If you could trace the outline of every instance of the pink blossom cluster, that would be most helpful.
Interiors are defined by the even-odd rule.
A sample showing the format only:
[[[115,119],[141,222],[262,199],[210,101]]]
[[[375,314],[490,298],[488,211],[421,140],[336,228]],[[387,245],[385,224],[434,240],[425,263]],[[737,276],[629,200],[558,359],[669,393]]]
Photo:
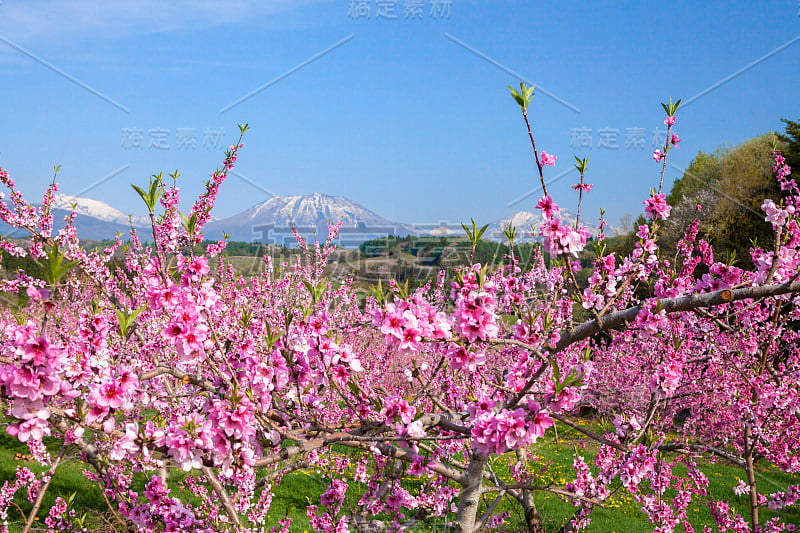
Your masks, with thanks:
[[[546,195],[537,202],[537,208],[541,210],[545,221],[541,226],[540,233],[544,238],[545,249],[552,255],[569,255],[576,256],[585,247],[588,236],[588,231],[584,226],[577,230],[571,226],[562,222],[557,216],[559,210],[558,205],[553,202],[550,196]]]
[[[708,504],[709,510],[717,526],[719,531],[732,531],[736,533],[752,533],[750,526],[741,515],[735,512],[728,502],[720,501],[710,501]]]
[[[796,504],[800,499],[800,485],[790,485],[786,490],[770,494],[770,499],[768,505],[770,509],[781,509]],[[744,494],[746,491],[741,491],[736,494]]]
[[[423,339],[449,339],[451,335],[451,325],[445,313],[436,309],[423,298],[420,292],[415,292],[410,301],[402,300],[387,304],[384,309],[376,308],[372,311],[373,323],[384,335],[389,344],[398,348],[401,353],[413,353],[421,349]]]
[[[225,158],[222,168],[217,170],[210,176],[210,180],[206,182],[206,190],[195,202],[191,210],[188,219],[195,218],[194,235],[189,235],[185,227],[180,237],[185,240],[187,244],[199,244],[202,240],[202,230],[209,220],[221,185],[227,178],[228,173],[234,168],[234,164],[238,158],[238,151],[243,145],[240,138],[236,144],[230,145]]]
[[[662,193],[663,194],[654,194],[643,202],[645,206],[645,212],[648,217],[654,220],[666,220],[669,216],[672,208],[666,202],[666,195]]]
[[[497,337],[499,330],[496,314],[497,306],[497,300],[492,290],[484,286],[483,290],[473,290],[466,294],[462,292],[458,295],[455,305],[455,330],[470,342],[474,342],[478,339],[486,341]]]
[[[541,225],[541,234],[544,238],[544,244],[549,253],[554,256],[563,255],[571,255],[577,257],[578,253],[584,249],[588,236],[588,231],[585,226],[576,231],[572,226],[565,224],[558,218],[552,218]]]
[[[90,423],[107,421],[113,425],[113,419],[107,419],[108,415],[114,411],[120,409],[126,411],[133,409],[133,404],[139,395],[139,384],[137,376],[128,369],[119,368],[115,370],[107,369],[98,376],[98,381],[90,385],[87,401],[90,410],[85,419]]]
[[[386,425],[390,425],[394,424],[395,420],[399,418],[405,426],[411,424],[416,413],[416,408],[412,406],[405,400],[396,395],[394,395],[389,398],[380,413],[380,415]]]
[[[554,424],[553,420],[546,411],[536,402],[531,400],[525,408],[520,407],[513,410],[504,409],[498,413],[491,409],[476,413],[472,433],[475,449],[481,454],[502,454],[509,450],[528,447],[545,434],[546,430]]]
[[[541,166],[554,166],[556,162],[557,156],[550,154],[543,150],[541,156]]]
[[[309,317],[307,323],[301,322],[289,333],[288,344],[294,355],[294,365],[289,369],[297,381],[297,386],[306,387],[310,384],[329,386],[332,379],[337,386],[344,387],[352,374],[363,371],[361,360],[349,344],[337,342],[328,332],[326,322],[326,313]],[[278,381],[273,389],[278,391],[284,379],[284,363],[279,353],[273,353],[273,371]]]
[[[632,492],[637,492],[639,484],[652,473],[657,461],[656,459],[657,451],[651,449],[639,443],[628,455],[620,467],[620,481],[625,488]]]
[[[682,364],[680,360],[673,359],[661,364],[652,376],[648,385],[651,391],[655,393],[657,392],[664,396],[670,396],[676,389],[680,382],[682,374]]]
[[[172,318],[163,329],[163,334],[176,349],[177,354],[183,361],[194,362],[203,359],[214,346],[209,334],[209,329],[206,317],[216,309],[220,299],[213,287],[215,281],[206,277],[210,270],[205,257],[185,258],[182,254],[178,254],[178,269],[181,273],[180,284],[176,284],[169,280],[165,281],[158,273],[158,263],[152,260],[144,269],[148,284],[147,298],[153,309],[162,311]]]
[[[457,370],[465,369],[470,372],[475,372],[478,367],[486,364],[486,356],[484,352],[477,349],[470,349],[467,347],[451,343],[446,352],[448,361],[452,367]]]
[[[752,449],[761,462],[790,473],[800,472],[797,380],[800,375],[800,303],[794,283],[800,262],[800,237],[796,217],[800,194],[780,153],[775,155],[773,167],[785,196],[763,204],[775,232],[775,247],[751,249],[752,264],[720,262],[694,220],[669,258],[659,251],[659,225],[671,212],[660,190],[644,203],[651,223],[639,225],[631,254],[612,253],[599,242],[586,287],[574,275],[588,238],[585,228],[559,220],[559,207],[547,193],[536,205],[543,213],[544,252],[566,259],[548,267],[542,249],[535,249],[528,264],[513,250],[497,268],[476,264],[438,277],[410,294],[395,281],[364,304],[352,278],[333,284],[327,278],[337,226],[331,224],[326,242],[298,240],[300,249],[287,260],[264,259],[263,272],[241,275],[223,255],[224,242],[196,248],[220,187],[236,160],[237,142],[181,227],[178,188],[159,185],[161,213],[154,215],[154,235],[94,252],[80,247],[71,214],[66,229],[52,237],[51,203],[55,185],[46,192],[40,209],[26,202],[3,170],[0,180],[10,187],[9,203],[0,203],[0,218],[34,234],[27,246],[1,241],[3,251],[40,259],[55,251],[74,268],[61,281],[48,284],[22,272],[0,283],[0,288],[28,295],[0,311],[0,389],[10,434],[27,443],[37,461],[55,465],[41,439],[47,434],[78,451],[89,464],[85,473],[133,526],[143,531],[290,530],[290,519],[271,520],[267,514],[276,487],[304,468],[326,482],[323,494],[307,508],[312,527],[323,532],[362,529],[378,516],[387,530],[408,530],[419,517],[480,518],[467,504],[504,483],[481,466],[512,450],[519,453],[507,484],[527,487],[551,476],[555,467],[538,456],[536,445],[558,418],[588,437],[575,445],[574,479],[540,488],[570,499],[575,507],[563,520],[576,529],[589,525],[593,508],[619,489],[630,494],[656,531],[692,530],[685,514],[695,494],[708,499],[709,481],[691,457],[721,455],[747,467],[743,456]],[[0,489],[0,513],[6,513],[13,493],[24,486],[33,500],[47,480],[23,473]],[[717,528],[752,529],[726,502],[711,502]],[[614,427],[603,436],[574,412],[582,406],[595,410]],[[520,518],[538,513],[516,488],[504,491],[520,509]],[[61,527],[71,511],[58,499],[49,514],[51,528]],[[794,487],[772,496],[773,507],[788,505],[798,498]],[[508,527],[506,510],[485,515],[484,526]],[[757,494],[758,505],[768,504],[758,487],[742,482],[736,492]],[[575,310],[576,301],[591,312],[584,322]],[[777,531],[784,522],[771,520],[758,527]],[[162,474],[177,467],[185,471],[179,480]],[[178,497],[176,486],[193,495],[192,504]],[[681,139],[669,134],[662,156]],[[555,164],[555,157],[542,151],[541,165]],[[143,490],[131,488],[143,473],[147,480]],[[597,449],[593,464],[580,454]],[[589,192],[583,178],[575,190]]]
[[[170,489],[164,485],[163,480],[158,476],[153,476],[146,485],[142,494],[143,500],[132,505],[121,505],[119,510],[120,514],[142,530],[154,530],[159,527],[167,531],[193,531],[210,533],[214,530],[206,526],[203,521],[198,519],[190,504],[184,504],[179,498],[170,496]]]
[[[797,195],[800,191],[796,182],[790,178],[791,171],[791,167],[786,164],[786,160],[779,150],[772,153],[774,158],[772,168],[781,186],[781,190],[796,194]],[[797,200],[796,195],[795,197],[795,203]]]
[[[657,334],[666,327],[669,322],[666,316],[666,311],[663,309],[657,310],[657,302],[650,302],[649,304],[642,307],[635,319],[634,326],[644,338],[648,338]]]
[[[766,199],[760,208],[767,214],[765,220],[773,225],[773,227],[779,227],[784,226],[789,218],[795,213],[795,209],[794,205],[789,205],[784,208],[777,206],[772,199]]]
[[[75,517],[76,513],[74,509],[69,509],[66,501],[60,497],[56,497],[54,505],[49,509],[48,516],[44,519],[45,525],[49,528],[47,533],[54,533],[62,531],[69,531],[72,527],[72,523],[71,519]]]
[[[23,443],[29,440],[40,441],[43,436],[51,434],[47,420],[51,414],[45,404],[48,399],[60,394],[74,395],[69,384],[60,378],[65,355],[63,349],[50,343],[47,337],[37,335],[37,328],[31,320],[19,325],[15,324],[7,325],[3,332],[4,338],[3,355],[10,363],[0,366],[0,382],[5,392],[4,396],[12,401],[9,414],[19,422],[8,425],[7,431],[10,435],[15,436]]]

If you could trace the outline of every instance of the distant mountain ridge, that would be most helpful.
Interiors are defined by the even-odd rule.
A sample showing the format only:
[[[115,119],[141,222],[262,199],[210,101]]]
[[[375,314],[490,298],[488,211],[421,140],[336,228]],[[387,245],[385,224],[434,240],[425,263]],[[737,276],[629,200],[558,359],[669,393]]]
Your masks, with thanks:
[[[510,223],[516,227],[518,235],[517,242],[530,242],[539,239],[538,235],[540,226],[545,222],[545,218],[539,213],[535,213],[527,211],[520,211],[502,218],[492,223],[484,234],[487,239],[501,241],[505,239],[502,232],[503,228]],[[574,225],[576,216],[571,210],[561,208],[556,216],[565,224]],[[580,225],[587,227],[589,235],[594,237],[598,235],[600,230],[588,224],[583,216]],[[531,227],[535,228],[536,236],[532,235]]]
[[[128,235],[132,226],[139,231],[145,230],[150,228],[149,218],[140,216],[129,216],[104,202],[92,199],[59,194],[55,194],[51,211],[53,218],[53,225],[56,232],[65,227],[65,218],[71,214],[74,205],[76,215],[75,224],[78,229],[78,236],[82,239],[95,240],[114,239],[117,234]],[[27,235],[24,231],[9,226],[0,221],[0,234],[15,237],[23,237]]]
[[[144,216],[130,216],[103,202],[88,198],[83,198],[60,194],[54,194],[52,208],[70,213],[74,206],[76,214],[95,218],[101,221],[125,225],[133,225],[136,227],[149,227],[150,223],[149,218]]]
[[[364,241],[388,235],[405,236],[433,236],[464,235],[460,225],[447,223],[410,225],[390,220],[345,197],[318,193],[303,195],[277,196],[255,205],[233,216],[221,219],[213,219],[206,227],[206,238],[221,239],[228,235],[233,241],[256,242],[294,246],[296,241],[292,231],[293,227],[309,241],[326,239],[328,234],[328,222],[335,224],[341,221],[342,225],[337,243],[347,247],[357,246]],[[64,226],[64,219],[75,206],[76,222],[80,238],[98,240],[114,238],[117,233],[128,234],[132,225],[140,232],[150,230],[150,218],[142,216],[130,216],[104,202],[92,199],[56,194],[53,203],[54,224],[57,231]],[[545,221],[541,214],[527,211],[519,211],[490,223],[484,238],[495,241],[505,241],[501,230],[510,222],[517,228],[519,243],[538,240],[538,228]],[[566,223],[573,224],[575,215],[569,210],[562,209],[558,216]],[[0,233],[8,234],[12,229],[0,222]],[[597,229],[587,224],[591,236],[597,235]],[[532,234],[531,227],[536,228],[536,237]]]
[[[312,194],[273,197],[236,215],[209,223],[206,233],[210,238],[221,238],[223,232],[238,241],[257,241],[269,244],[281,244],[292,245],[295,241],[292,231],[292,226],[305,237],[314,236],[319,240],[324,240],[328,234],[327,222],[334,224],[342,222],[339,243],[346,245],[354,245],[367,240],[389,234],[404,236],[414,233],[412,228],[404,224],[390,221],[355,202],[344,197],[317,193]]]

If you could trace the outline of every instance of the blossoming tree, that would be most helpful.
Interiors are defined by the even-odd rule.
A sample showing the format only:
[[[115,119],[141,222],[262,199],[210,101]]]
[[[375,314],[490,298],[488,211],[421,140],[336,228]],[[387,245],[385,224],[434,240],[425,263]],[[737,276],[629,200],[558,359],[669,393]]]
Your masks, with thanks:
[[[586,528],[592,512],[617,491],[628,490],[657,531],[693,530],[686,513],[692,498],[706,497],[708,482],[700,466],[715,455],[743,468],[738,492],[750,495],[750,517],[735,514],[726,501],[708,500],[718,530],[747,531],[784,527],[777,519],[761,524],[758,507],[793,505],[800,497],[800,485],[767,498],[758,492],[754,464],[760,460],[788,472],[798,472],[800,345],[797,338],[800,244],[797,211],[800,192],[779,152],[775,152],[773,169],[786,195],[762,206],[776,233],[772,250],[752,249],[752,270],[717,261],[711,246],[697,238],[697,224],[688,227],[676,257],[659,257],[658,228],[671,212],[661,191],[668,151],[681,140],[672,130],[680,101],[665,106],[668,142],[653,155],[662,164],[660,184],[644,202],[648,224],[638,227],[636,248],[628,258],[607,253],[602,236],[596,241],[593,273],[585,287],[577,283],[575,257],[587,246],[588,232],[580,223],[580,205],[593,186],[585,182],[587,160],[578,160],[578,216],[573,223],[562,220],[544,181],[544,167],[556,165],[556,156],[537,150],[528,115],[533,89],[511,90],[527,126],[544,195],[537,203],[546,220],[539,231],[544,247],[525,271],[513,255],[495,272],[479,264],[464,267],[449,281],[444,274],[411,294],[396,284],[377,288],[364,306],[351,282],[334,288],[322,275],[338,228],[331,226],[328,242],[309,245],[298,235],[303,260],[275,265],[267,255],[262,275],[244,278],[221,256],[225,241],[198,250],[218,192],[237,159],[242,139],[233,144],[186,217],[178,212],[179,190],[159,175],[138,191],[151,215],[152,241],[143,243],[133,229],[129,244],[118,241],[100,253],[81,249],[72,218],[54,235],[51,207],[57,184],[50,185],[39,208],[25,201],[6,171],[0,170],[11,203],[0,203],[0,219],[29,233],[25,247],[3,239],[2,253],[33,258],[43,264],[46,280],[21,272],[0,282],[2,291],[26,294],[24,305],[0,309],[0,387],[9,434],[30,446],[32,455],[52,469],[39,479],[23,467],[0,490],[0,518],[5,518],[13,494],[28,486],[34,506],[24,528],[30,529],[52,475],[69,447],[76,449],[94,469],[85,473],[100,485],[121,527],[150,531],[289,531],[290,519],[271,524],[266,516],[276,487],[296,468],[315,467],[328,485],[321,498],[307,509],[310,522],[319,531],[407,530],[437,516],[462,533],[502,527],[509,505],[519,506],[528,531],[545,530],[533,495],[544,491],[572,502],[575,511],[564,518],[564,532]],[[596,444],[596,456],[574,455],[574,477],[562,485],[537,483],[536,443],[559,421]],[[52,530],[74,527],[66,502],[59,498],[45,521]],[[579,406],[592,406],[615,430],[603,434],[575,413]],[[62,453],[53,459],[42,442],[45,436],[63,443]],[[510,480],[495,470],[498,457],[511,457]],[[191,490],[192,502],[175,496],[176,485]],[[575,309],[589,312],[589,320],[576,324]],[[133,479],[144,479],[144,490],[133,490]],[[170,468],[183,469],[185,476],[170,475]]]

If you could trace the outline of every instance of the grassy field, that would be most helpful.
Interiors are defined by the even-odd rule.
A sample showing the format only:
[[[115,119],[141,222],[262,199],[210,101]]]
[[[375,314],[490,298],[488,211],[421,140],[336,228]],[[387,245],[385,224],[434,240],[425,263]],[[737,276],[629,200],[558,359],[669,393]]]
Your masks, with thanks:
[[[56,473],[36,522],[40,531],[48,510],[57,496],[67,499],[74,493],[73,507],[79,515],[86,513],[86,525],[90,531],[114,531],[114,517],[97,485],[86,479],[81,472],[89,467],[73,454],[68,454]],[[292,531],[310,531],[305,509],[309,502],[317,502],[328,482],[314,470],[299,470],[286,476],[276,490],[268,518],[275,523],[288,515],[293,518]],[[559,485],[572,478],[572,457],[581,444],[569,428],[559,427],[560,441],[556,441],[552,431],[531,450],[540,458],[537,468],[545,464],[550,466],[536,481],[543,484],[552,482]],[[620,490],[607,502],[605,507],[594,511],[592,524],[588,531],[598,533],[636,533],[649,531],[653,529],[630,495]],[[709,497],[728,500],[745,518],[749,517],[747,497],[733,495],[732,488],[743,474],[739,469],[720,463],[702,465],[702,469],[710,480]],[[0,436],[0,486],[6,479],[13,479],[17,465],[26,466],[40,475],[45,469],[29,458],[27,447],[7,435],[3,427]],[[537,498],[537,505],[544,518],[549,531],[556,531],[572,513],[572,505],[555,496],[542,493]],[[766,494],[782,490],[799,481],[796,477],[763,468],[758,475],[759,491]],[[30,513],[31,505],[21,490],[15,498],[8,517],[12,531],[19,531],[24,522],[23,513]],[[690,506],[689,517],[696,530],[712,523],[705,499],[695,499]],[[508,480],[508,465],[515,460],[512,453],[496,459],[492,466],[500,477]],[[515,508],[504,503],[498,509],[512,512],[506,531],[522,531],[521,518]],[[418,531],[445,531],[442,521],[432,520],[419,527]],[[795,507],[781,511],[783,518],[792,523],[800,522],[800,513]],[[131,488],[141,492],[145,477],[136,476]],[[359,497],[358,485],[352,485],[348,498],[354,503]],[[762,521],[775,516],[775,512],[762,508]],[[172,471],[173,481],[179,481],[186,475],[180,471]],[[173,494],[193,499],[190,493],[177,489]],[[589,462],[594,453],[588,448],[581,452]],[[408,489],[413,493],[414,480],[407,478]],[[52,443],[51,452],[56,455],[59,444]]]

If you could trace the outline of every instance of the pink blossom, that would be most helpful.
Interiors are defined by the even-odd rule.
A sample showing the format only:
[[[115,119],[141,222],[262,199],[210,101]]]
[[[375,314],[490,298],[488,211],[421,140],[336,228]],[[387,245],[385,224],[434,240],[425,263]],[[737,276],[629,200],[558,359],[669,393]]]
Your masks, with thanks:
[[[385,406],[381,411],[381,416],[386,424],[389,425],[393,424],[395,418],[399,416],[403,423],[407,425],[413,421],[416,412],[416,408],[412,406],[405,400],[396,395],[388,399]]]
[[[537,438],[544,436],[546,430],[554,425],[553,419],[549,416],[545,410],[540,408],[538,403],[533,402],[529,404],[529,410],[535,413],[529,427],[529,433],[532,438],[532,442],[535,442]]]
[[[417,420],[408,424],[405,432],[409,437],[414,438],[424,438],[426,435],[422,421]]]
[[[675,116],[669,116],[665,118],[664,123],[664,124],[669,126],[674,125],[676,120]]]
[[[21,422],[12,424],[7,427],[7,432],[11,437],[16,437],[22,442],[27,442],[28,440],[39,441],[45,436],[50,435],[50,428],[46,421],[50,416],[50,411],[44,407],[40,400],[27,405],[19,404],[10,410],[10,414],[15,418]]]
[[[109,380],[98,387],[94,392],[92,396],[93,403],[94,403],[101,407],[106,407],[112,409],[116,409],[122,406],[124,399],[124,394],[121,388],[113,380]]]
[[[545,247],[551,255],[571,255],[576,256],[585,246],[588,235],[587,229],[583,227],[576,231],[570,225],[562,224],[559,219],[553,218],[541,226],[540,232],[544,238],[544,243]]]
[[[659,149],[655,149],[653,153],[653,158],[656,162],[660,162],[661,161],[666,157],[664,153]]]
[[[790,213],[788,209],[783,209],[779,207],[770,199],[766,199],[760,208],[767,213],[765,220],[770,223],[775,227],[783,226],[786,222]]]
[[[321,500],[322,505],[338,508],[343,503],[345,494],[348,487],[347,483],[340,480],[334,480],[328,488],[323,494]]]
[[[549,219],[556,213],[558,213],[559,209],[558,206],[552,199],[549,195],[544,195],[537,203],[536,208],[541,210],[544,218]]]
[[[746,484],[742,479],[738,479],[738,483],[733,489],[734,494],[739,496],[751,493],[750,492],[750,486]]]
[[[646,207],[645,212],[648,217],[652,219],[660,219],[664,220],[668,218],[670,214],[671,208],[666,202],[666,194],[655,194],[651,197],[643,202]]]
[[[44,300],[49,298],[49,291],[45,288],[37,289],[32,286],[27,286],[26,293],[29,298],[33,300]]]
[[[472,291],[465,295],[460,295],[456,302],[456,331],[464,336],[470,342],[474,342],[478,339],[487,340],[497,337],[499,330],[495,314],[497,303],[496,299],[492,293],[485,291]]]
[[[543,149],[541,156],[541,162],[542,166],[548,165],[549,166],[554,166],[556,162],[557,157],[554,155],[549,154],[545,151]]]
[[[485,364],[486,360],[485,354],[480,351],[469,350],[461,345],[451,344],[447,351],[448,360],[454,369],[465,369],[473,373],[481,365]]]

